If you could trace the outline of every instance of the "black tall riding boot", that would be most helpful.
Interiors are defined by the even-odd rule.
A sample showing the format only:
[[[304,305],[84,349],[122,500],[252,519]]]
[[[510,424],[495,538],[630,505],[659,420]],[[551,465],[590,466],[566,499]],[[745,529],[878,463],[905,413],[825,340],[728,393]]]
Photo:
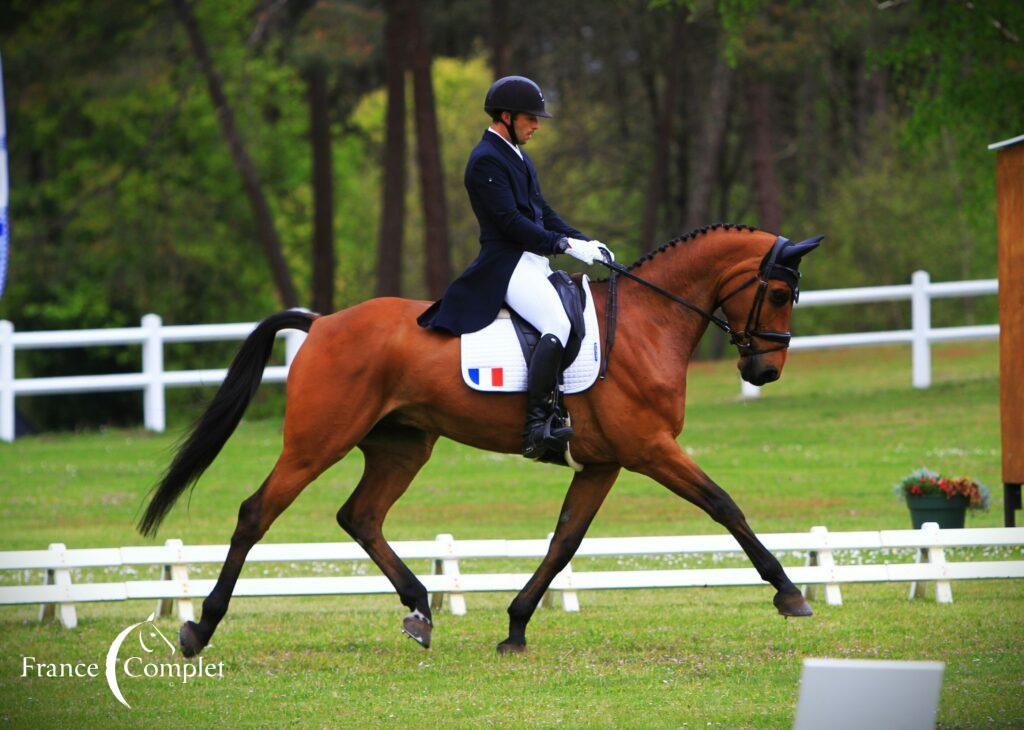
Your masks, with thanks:
[[[532,356],[527,375],[527,410],[523,446],[523,455],[532,459],[538,459],[548,451],[560,452],[573,434],[572,428],[568,426],[552,427],[553,403],[552,398],[556,385],[564,349],[558,338],[550,334],[545,334],[539,340]]]

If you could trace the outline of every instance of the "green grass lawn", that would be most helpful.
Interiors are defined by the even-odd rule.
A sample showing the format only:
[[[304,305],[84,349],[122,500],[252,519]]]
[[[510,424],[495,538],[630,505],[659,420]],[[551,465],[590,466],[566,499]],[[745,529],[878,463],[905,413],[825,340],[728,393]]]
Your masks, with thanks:
[[[22,660],[100,663],[117,632],[151,612],[150,602],[78,605],[79,627],[73,631],[35,621],[36,607],[0,607],[0,719],[21,725],[204,724],[227,720],[243,726],[298,721],[311,725],[724,726],[788,727],[792,722],[802,657],[817,656],[941,660],[947,663],[939,720],[942,727],[1024,725],[1024,587],[1019,581],[955,582],[953,605],[906,600],[906,584],[844,586],[841,608],[815,603],[815,618],[784,621],[773,612],[770,587],[583,593],[580,614],[541,609],[531,625],[527,657],[497,657],[493,645],[505,636],[508,594],[468,595],[468,616],[437,615],[433,647],[426,653],[398,632],[403,608],[393,596],[235,600],[204,658],[225,663],[224,678],[183,684],[167,679],[121,679],[131,711],[114,701],[102,679],[22,678]],[[792,354],[781,382],[766,387],[760,401],[739,402],[735,363],[695,364],[689,377],[687,424],[680,441],[713,478],[730,492],[758,532],[803,531],[821,523],[833,530],[909,528],[909,515],[889,486],[917,466],[973,476],[992,486],[992,509],[968,516],[968,527],[1001,525],[997,353],[994,342],[934,348],[934,387],[921,392],[910,388],[910,352],[902,347]],[[0,550],[44,548],[53,541],[76,547],[148,544],[132,528],[146,491],[166,464],[177,433],[158,435],[126,430],[33,437],[0,447]],[[461,538],[543,537],[552,530],[570,474],[567,470],[469,449],[445,440],[385,524],[391,539],[429,539],[444,531]],[[227,543],[241,502],[263,480],[281,445],[279,419],[245,422],[191,496],[174,509],[157,538],[178,537],[189,543]],[[593,536],[720,533],[722,529],[702,513],[644,477],[623,473],[591,529]],[[309,487],[267,534],[267,542],[343,540],[333,516],[358,480],[362,458],[355,452]],[[350,573],[353,566],[259,565],[247,567],[242,576]],[[711,558],[584,561],[578,567],[703,565]],[[172,638],[178,623],[168,618],[157,623]],[[463,565],[465,571],[495,569],[495,562]],[[785,564],[802,564],[802,555],[785,555]],[[0,576],[8,584],[25,580],[21,574]],[[1019,548],[992,556],[1020,558]],[[214,566],[193,574],[214,575]]]

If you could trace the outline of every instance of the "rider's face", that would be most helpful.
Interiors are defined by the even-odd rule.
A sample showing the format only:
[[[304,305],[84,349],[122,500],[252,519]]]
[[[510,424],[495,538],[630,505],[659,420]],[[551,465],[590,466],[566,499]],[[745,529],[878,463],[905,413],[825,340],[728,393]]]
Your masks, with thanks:
[[[530,114],[520,113],[515,115],[514,120],[512,124],[520,144],[525,145],[532,137],[534,133],[539,127],[539,120],[537,116]],[[507,120],[511,115],[506,112],[502,116]]]

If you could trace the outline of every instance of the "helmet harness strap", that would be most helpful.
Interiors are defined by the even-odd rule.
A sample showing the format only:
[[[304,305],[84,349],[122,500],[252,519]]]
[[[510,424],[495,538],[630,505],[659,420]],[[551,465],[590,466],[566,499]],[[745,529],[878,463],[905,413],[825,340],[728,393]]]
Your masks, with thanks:
[[[510,116],[509,118],[511,123],[505,122],[503,116],[500,117],[500,120],[508,132],[511,141],[516,147],[520,146],[520,142],[517,137],[514,126],[515,117],[519,112],[509,111]],[[503,115],[506,112],[502,112]]]

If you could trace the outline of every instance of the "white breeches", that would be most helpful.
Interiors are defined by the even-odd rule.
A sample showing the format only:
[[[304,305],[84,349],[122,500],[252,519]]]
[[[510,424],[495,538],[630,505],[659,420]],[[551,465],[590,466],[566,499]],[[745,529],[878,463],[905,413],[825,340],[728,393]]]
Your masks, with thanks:
[[[524,251],[511,277],[505,296],[505,302],[521,316],[538,330],[541,335],[553,334],[564,347],[567,342],[571,329],[571,325],[556,290],[547,277],[553,273],[547,258],[530,252]]]

